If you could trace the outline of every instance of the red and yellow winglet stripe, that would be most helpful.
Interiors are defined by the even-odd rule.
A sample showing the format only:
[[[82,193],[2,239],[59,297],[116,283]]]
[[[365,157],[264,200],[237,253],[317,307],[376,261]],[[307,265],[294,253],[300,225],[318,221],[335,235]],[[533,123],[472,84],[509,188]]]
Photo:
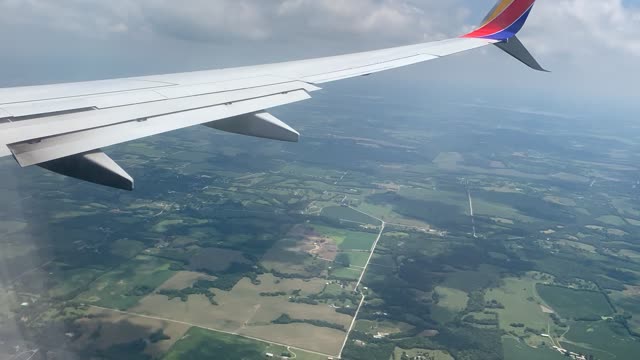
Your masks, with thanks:
[[[463,36],[469,38],[481,38],[497,40],[506,40],[514,36],[523,26],[536,0],[500,0],[485,19],[481,26],[477,29]]]

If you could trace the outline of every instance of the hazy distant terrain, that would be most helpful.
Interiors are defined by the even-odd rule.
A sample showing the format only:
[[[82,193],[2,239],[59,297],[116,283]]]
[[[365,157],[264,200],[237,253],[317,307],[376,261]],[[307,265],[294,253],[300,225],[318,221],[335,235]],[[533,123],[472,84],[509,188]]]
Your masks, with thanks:
[[[276,112],[304,134],[301,144],[286,144],[225,134],[205,128],[195,128],[106,150],[137,179],[135,192],[120,192],[60,177],[38,169],[20,169],[8,158],[0,162],[3,181],[0,193],[0,358],[31,359],[264,359],[267,353],[304,360],[342,356],[346,359],[403,360],[421,357],[436,360],[563,359],[563,349],[592,359],[634,359],[640,351],[640,193],[638,128],[614,114],[610,119],[528,108],[502,108],[500,104],[459,104],[425,94],[378,93],[353,98],[346,89]]]

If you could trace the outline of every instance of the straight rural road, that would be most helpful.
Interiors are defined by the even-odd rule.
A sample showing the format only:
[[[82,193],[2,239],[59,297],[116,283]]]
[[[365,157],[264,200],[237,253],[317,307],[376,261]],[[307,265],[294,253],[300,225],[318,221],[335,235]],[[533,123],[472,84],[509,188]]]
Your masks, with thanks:
[[[382,236],[386,226],[386,222],[383,220],[361,211],[354,208],[350,208],[375,219],[381,222],[381,226],[380,231],[375,241],[372,246],[369,256],[360,276],[354,288],[354,292],[360,291],[361,299],[346,336],[338,356],[339,359],[342,359],[342,354],[347,343],[349,338],[350,334],[354,327],[359,313],[365,301],[366,296],[362,290],[359,290],[362,281],[365,275],[378,244]]]

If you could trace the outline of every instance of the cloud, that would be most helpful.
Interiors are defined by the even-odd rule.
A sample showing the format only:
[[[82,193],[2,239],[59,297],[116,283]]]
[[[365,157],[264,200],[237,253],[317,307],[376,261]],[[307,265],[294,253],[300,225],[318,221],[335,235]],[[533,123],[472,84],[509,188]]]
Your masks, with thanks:
[[[1,70],[17,82],[30,75],[35,83],[42,74],[54,73],[61,81],[72,75],[74,79],[89,77],[81,71],[108,68],[101,76],[116,74],[138,75],[142,68],[146,73],[234,66],[334,54],[452,37],[468,31],[478,23],[493,4],[494,0],[132,0],[0,0],[0,35],[5,45],[4,65]],[[494,49],[480,50],[459,61],[455,57],[440,65],[429,65],[441,73],[444,83],[458,80],[490,87],[513,87],[512,79],[520,79],[518,85],[530,89],[535,86],[545,94],[553,88],[559,95],[590,91],[592,97],[637,94],[640,80],[636,65],[640,52],[640,8],[629,1],[619,0],[538,0],[533,13],[521,36],[532,52],[553,74],[542,76],[534,74]],[[7,70],[10,66],[19,67],[23,72]],[[458,76],[461,66],[467,70]],[[439,76],[429,72],[428,77]]]
[[[2,27],[13,26],[17,27],[24,26],[36,26],[47,29],[66,31],[85,34],[87,36],[106,36],[111,33],[119,33],[130,30],[129,24],[132,19],[140,17],[140,8],[136,6],[134,1],[126,0],[111,0],[107,2],[98,1],[66,0],[55,1],[43,0],[0,0],[0,21]]]
[[[627,5],[621,0],[539,0],[536,6],[535,12],[527,24],[527,33],[536,48],[545,53],[554,54],[570,54],[581,57],[587,56],[602,55],[602,51],[611,50],[635,56],[640,56],[640,9]]]
[[[182,39],[202,41],[233,38],[253,40],[294,37],[304,34],[322,37],[335,36],[371,37],[379,39],[412,40],[445,36],[452,28],[451,23],[460,25],[467,13],[461,11],[458,1],[443,2],[432,0],[413,1],[408,0],[186,0],[178,2],[169,0],[59,0],[0,0],[0,19],[4,25],[35,25],[58,30],[75,32],[87,36],[105,37],[111,34],[125,31],[135,35],[153,33]]]
[[[124,32],[132,36],[156,35],[196,41],[216,41],[234,39],[257,41],[273,39],[298,39],[302,37],[329,38],[345,41],[352,39],[366,39],[386,43],[390,41],[401,43],[454,36],[471,27],[478,16],[471,16],[471,6],[476,12],[480,6],[461,0],[448,1],[426,0],[186,0],[178,2],[169,0],[61,0],[0,0],[0,20],[3,25],[35,25],[56,30],[73,32],[91,37],[104,37]],[[543,53],[589,55],[607,49],[640,56],[640,10],[620,0],[539,0],[527,27],[526,36],[537,50]],[[492,2],[485,0],[487,10]]]

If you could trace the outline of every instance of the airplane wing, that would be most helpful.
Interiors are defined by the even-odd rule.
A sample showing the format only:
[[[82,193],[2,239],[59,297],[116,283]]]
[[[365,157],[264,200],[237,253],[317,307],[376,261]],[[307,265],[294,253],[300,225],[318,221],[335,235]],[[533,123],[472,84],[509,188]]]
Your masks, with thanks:
[[[0,89],[0,156],[13,156],[21,167],[36,165],[61,174],[116,188],[133,190],[134,180],[100,149],[113,145],[195,125],[203,125],[228,132],[286,141],[298,141],[299,133],[266,111],[271,108],[308,99],[324,83],[365,75],[427,61],[494,44],[535,70],[544,70],[514,35],[521,29],[536,0],[500,0],[479,28],[459,38],[347,55],[256,66],[142,77],[63,84]]]

